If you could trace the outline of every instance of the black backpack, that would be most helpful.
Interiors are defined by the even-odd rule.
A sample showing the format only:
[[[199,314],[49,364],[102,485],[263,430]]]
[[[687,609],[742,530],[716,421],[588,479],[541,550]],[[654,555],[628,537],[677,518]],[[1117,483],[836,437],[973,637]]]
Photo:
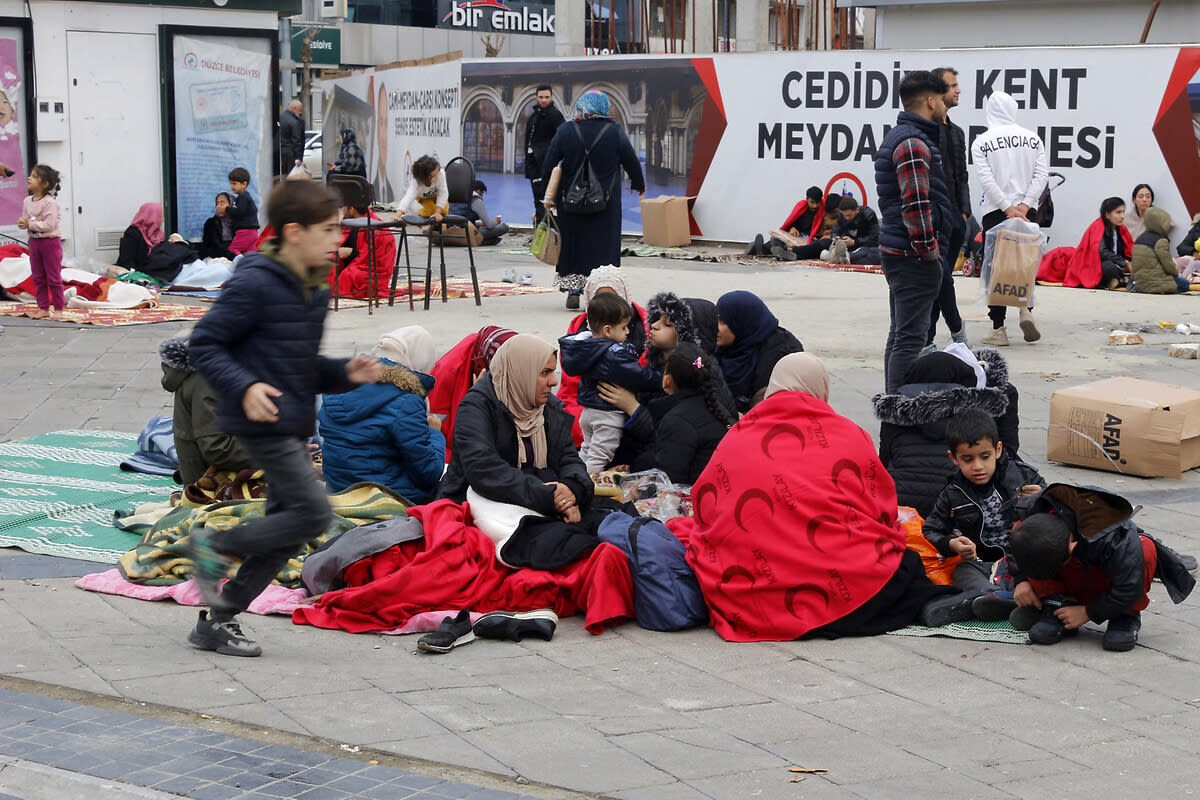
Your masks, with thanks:
[[[590,152],[610,127],[606,125],[600,131],[589,146],[585,144],[584,158],[572,178],[563,197],[562,209],[570,214],[589,215],[603,212],[607,207],[611,193],[599,180],[590,162]],[[573,127],[581,143],[585,143],[579,128],[577,124]]]

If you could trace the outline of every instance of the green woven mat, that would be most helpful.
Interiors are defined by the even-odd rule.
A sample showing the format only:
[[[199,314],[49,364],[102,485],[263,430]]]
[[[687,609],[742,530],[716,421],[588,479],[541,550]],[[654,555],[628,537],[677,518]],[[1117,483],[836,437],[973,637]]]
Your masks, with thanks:
[[[137,450],[137,434],[108,431],[67,430],[36,436],[26,440],[0,442],[0,546],[19,548],[29,552],[113,564],[139,542],[139,536],[113,528],[113,510],[166,499],[175,484],[168,478],[120,470],[119,463]]]
[[[1028,632],[1014,630],[1007,621],[988,622],[972,620],[963,622],[957,622],[938,627],[929,627],[914,625],[898,630],[889,632],[889,635],[916,637],[925,637],[940,636],[958,639],[1019,644],[1028,644]]]

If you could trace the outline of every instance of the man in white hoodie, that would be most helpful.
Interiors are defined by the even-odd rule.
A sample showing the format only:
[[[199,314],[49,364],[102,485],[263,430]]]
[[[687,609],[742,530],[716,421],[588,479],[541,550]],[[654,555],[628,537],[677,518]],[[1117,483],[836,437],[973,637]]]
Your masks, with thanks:
[[[1044,144],[1035,133],[1016,124],[1016,101],[1007,93],[995,92],[988,98],[985,109],[989,128],[975,140],[971,147],[972,159],[983,188],[981,207],[981,225],[984,233],[1009,218],[1030,218],[1048,181],[1048,163]],[[984,345],[1005,346],[1009,344],[1005,326],[1006,306],[989,306],[989,316],[993,324],[993,332],[981,340]],[[1020,325],[1026,342],[1036,342],[1041,336],[1034,321],[1031,308],[1021,308]]]

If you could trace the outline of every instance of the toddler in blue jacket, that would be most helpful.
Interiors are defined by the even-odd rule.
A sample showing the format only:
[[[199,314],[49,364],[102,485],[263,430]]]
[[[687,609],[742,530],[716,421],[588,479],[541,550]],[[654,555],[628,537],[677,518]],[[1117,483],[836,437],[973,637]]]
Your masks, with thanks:
[[[625,342],[634,311],[624,299],[614,293],[601,293],[592,298],[587,307],[588,329],[559,339],[562,368],[567,375],[581,378],[577,399],[583,408],[578,421],[584,438],[579,454],[591,474],[608,467],[621,441],[627,415],[600,397],[598,386],[599,382],[610,382],[637,393],[659,390],[662,383],[661,374],[639,363],[639,355]]]

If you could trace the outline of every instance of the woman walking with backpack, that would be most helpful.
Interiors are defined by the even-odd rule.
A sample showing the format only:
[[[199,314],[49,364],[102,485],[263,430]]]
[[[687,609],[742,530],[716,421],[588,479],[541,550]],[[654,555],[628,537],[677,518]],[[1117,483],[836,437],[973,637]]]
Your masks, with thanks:
[[[546,204],[558,211],[557,220],[562,236],[561,249],[556,271],[555,286],[567,295],[566,307],[573,310],[580,308],[580,296],[588,276],[595,267],[606,264],[620,266],[622,212],[620,190],[622,168],[631,181],[631,191],[644,194],[645,181],[639,160],[625,132],[609,117],[610,101],[604,92],[594,90],[585,93],[576,104],[574,121],[558,127],[543,163],[543,185],[550,185],[550,176],[555,166],[562,166],[558,193]]]

